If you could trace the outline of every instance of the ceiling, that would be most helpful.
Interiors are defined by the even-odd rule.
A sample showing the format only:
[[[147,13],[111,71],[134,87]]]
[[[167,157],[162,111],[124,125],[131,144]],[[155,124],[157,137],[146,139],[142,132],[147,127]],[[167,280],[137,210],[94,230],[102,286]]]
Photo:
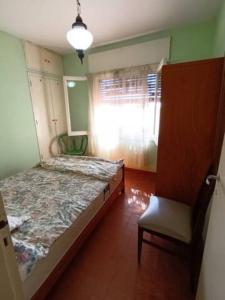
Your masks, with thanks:
[[[215,16],[218,11],[222,0],[115,0],[111,1],[107,0],[80,0],[81,4],[81,16],[94,36],[94,46],[112,42],[130,37],[185,24],[193,23],[203,21]],[[72,0],[0,0],[0,30],[13,34],[21,38],[25,39],[54,50],[60,53],[67,53],[72,51],[65,37],[67,32],[71,27],[76,15],[76,1]]]

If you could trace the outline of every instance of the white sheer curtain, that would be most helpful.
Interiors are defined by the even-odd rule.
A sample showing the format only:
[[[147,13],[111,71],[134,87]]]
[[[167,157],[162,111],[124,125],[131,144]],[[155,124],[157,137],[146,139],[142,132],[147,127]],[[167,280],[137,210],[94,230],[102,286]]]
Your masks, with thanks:
[[[156,115],[158,111],[156,103],[157,94],[151,94],[151,84],[149,75],[155,74],[155,66],[148,66],[133,67],[128,69],[118,70],[108,72],[89,75],[90,93],[90,148],[92,155],[99,156],[110,159],[124,159],[126,167],[154,171],[156,166],[156,153],[157,147],[154,140],[157,128],[156,119]]]

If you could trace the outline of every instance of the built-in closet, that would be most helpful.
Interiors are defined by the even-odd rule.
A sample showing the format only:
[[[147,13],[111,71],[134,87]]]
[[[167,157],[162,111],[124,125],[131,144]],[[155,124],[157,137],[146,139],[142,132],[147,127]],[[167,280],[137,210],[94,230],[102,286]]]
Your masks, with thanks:
[[[66,131],[66,121],[63,85],[63,65],[61,56],[55,53],[33,44],[29,42],[25,42],[24,44],[29,82],[34,116],[38,141],[41,160],[46,159],[59,152],[57,141],[57,136]]]

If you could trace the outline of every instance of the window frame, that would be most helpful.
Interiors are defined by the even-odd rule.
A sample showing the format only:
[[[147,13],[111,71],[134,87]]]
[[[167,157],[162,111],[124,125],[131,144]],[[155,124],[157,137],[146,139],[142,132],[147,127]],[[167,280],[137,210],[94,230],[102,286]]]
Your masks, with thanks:
[[[88,80],[87,76],[63,76],[64,97],[65,99],[66,116],[67,126],[67,130],[68,136],[77,136],[88,135],[88,131],[73,131],[71,126],[70,109],[69,101],[68,90],[67,82],[70,81],[86,81]]]

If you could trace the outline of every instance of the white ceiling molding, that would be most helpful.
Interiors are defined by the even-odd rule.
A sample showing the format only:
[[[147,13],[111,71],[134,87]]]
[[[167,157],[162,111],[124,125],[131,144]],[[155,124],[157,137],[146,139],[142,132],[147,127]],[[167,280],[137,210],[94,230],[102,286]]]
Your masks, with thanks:
[[[216,15],[223,0],[151,0],[116,0],[112,1],[98,0],[81,0],[81,15],[94,37],[94,42],[93,47],[115,41],[126,39],[135,36],[188,24],[196,23],[208,20]],[[67,53],[73,51],[66,39],[66,33],[70,29],[76,15],[76,4],[74,0],[69,0],[65,1],[59,0],[22,0],[18,1],[8,0],[0,0],[0,30],[10,33],[25,40],[31,41],[36,44],[56,51],[60,53]]]
[[[148,64],[156,64],[160,62],[163,58],[169,60],[170,56],[170,36],[165,38],[159,39],[146,42],[114,49],[95,53],[88,55],[88,64],[90,73],[94,73],[111,70],[129,67]]]

